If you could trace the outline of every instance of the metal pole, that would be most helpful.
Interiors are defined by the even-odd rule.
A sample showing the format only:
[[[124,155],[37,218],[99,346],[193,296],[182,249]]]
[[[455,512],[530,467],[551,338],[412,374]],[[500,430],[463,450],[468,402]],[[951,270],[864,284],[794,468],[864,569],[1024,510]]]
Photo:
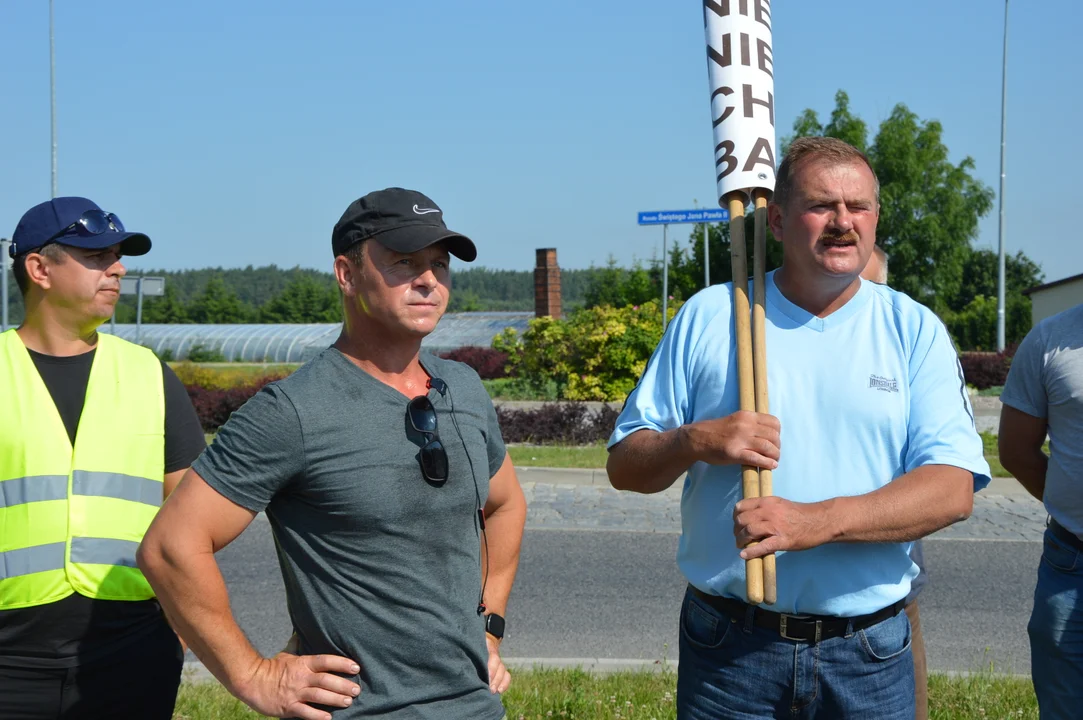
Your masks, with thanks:
[[[709,231],[707,223],[703,223],[702,226],[703,230],[704,252],[705,289],[710,286],[709,254],[709,246],[708,242],[709,236]]]
[[[668,255],[667,238],[668,224],[663,224],[663,271],[662,294],[662,325],[663,333],[667,330],[668,318]]]
[[[50,0],[49,9],[50,63],[50,88],[51,110],[51,193],[54,198],[58,196],[57,169],[57,141],[56,118],[55,71],[54,7],[54,1]]]
[[[0,238],[0,332],[7,330],[9,322],[9,310],[8,297],[9,287],[8,283],[9,263],[10,261],[8,251],[10,241],[5,238]]]
[[[1000,159],[999,220],[998,286],[997,305],[997,351],[1004,351],[1006,344],[1005,321],[1005,210],[1004,204],[1006,171],[1005,170],[1006,130],[1006,106],[1008,31],[1008,11],[1009,1],[1005,0],[1004,34],[1002,80],[1001,136]]]
[[[135,339],[136,344],[141,344],[141,326],[142,316],[143,294],[143,277],[141,276],[136,278],[137,292],[136,341]]]

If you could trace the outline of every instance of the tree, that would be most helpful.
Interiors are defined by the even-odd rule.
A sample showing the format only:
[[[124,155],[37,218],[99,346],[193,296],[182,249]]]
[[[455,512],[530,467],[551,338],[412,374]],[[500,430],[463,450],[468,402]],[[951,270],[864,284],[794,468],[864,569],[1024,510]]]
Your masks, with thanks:
[[[824,128],[823,135],[842,140],[864,152],[868,151],[867,140],[868,130],[865,122],[852,114],[849,108],[849,101],[848,94],[840,89],[835,96],[836,107],[832,112],[830,123]]]
[[[602,268],[594,268],[585,293],[585,307],[590,308],[604,306],[619,308],[631,305],[641,305],[653,299],[660,299],[660,284],[654,281],[648,271],[637,260],[630,270],[618,266],[615,258],[610,256],[606,266]]]
[[[960,349],[976,351],[996,351],[997,300],[995,294],[991,296],[977,295],[960,311],[950,311],[943,318],[947,328]],[[1006,296],[1005,332],[1007,345],[1018,344],[1031,328],[1031,304],[1030,299],[1018,293]]]
[[[161,297],[148,298],[144,299],[143,318],[144,322],[151,323],[158,323],[181,324],[191,322],[186,306],[180,301],[177,290],[167,282],[165,288],[164,293]]]
[[[997,294],[998,278],[998,255],[990,249],[982,249],[972,251],[965,264],[959,292],[949,303],[953,309],[961,309],[969,305],[974,298],[981,296],[995,298]],[[1023,252],[1019,251],[1013,256],[1005,256],[1005,295],[1023,297],[1022,292],[1044,282],[1044,274],[1039,266],[1027,257]]]
[[[210,278],[203,291],[194,300],[189,307],[189,314],[194,322],[216,324],[248,322],[254,313],[250,308],[242,303],[232,289],[226,285],[221,276],[215,275]]]
[[[265,323],[327,323],[342,321],[341,302],[338,289],[307,276],[299,276],[289,283],[281,292],[270,299],[259,311],[260,320]]]
[[[996,323],[998,271],[998,255],[990,249],[978,249],[971,252],[964,266],[960,291],[949,303],[950,308],[941,315],[960,348],[967,350],[996,350]],[[1006,299],[1005,340],[1008,345],[1019,343],[1031,327],[1031,301],[1022,291],[1042,283],[1045,277],[1040,268],[1021,251],[1005,258]]]
[[[453,290],[450,294],[447,312],[477,312],[483,309],[481,300],[477,292],[471,288],[464,290]]]

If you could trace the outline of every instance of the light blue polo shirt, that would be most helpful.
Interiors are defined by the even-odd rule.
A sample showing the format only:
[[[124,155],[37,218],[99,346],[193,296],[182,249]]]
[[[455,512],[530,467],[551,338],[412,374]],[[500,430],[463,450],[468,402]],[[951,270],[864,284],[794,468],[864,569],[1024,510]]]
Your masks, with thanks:
[[[990,472],[975,425],[958,358],[945,327],[931,311],[901,293],[866,281],[844,307],[821,319],[788,301],[777,288],[771,272],[766,279],[767,358],[771,414],[781,422],[781,460],[773,475],[774,494],[800,503],[868,493],[927,463],[951,465],[973,472],[975,492],[988,485]],[[665,431],[692,422],[729,415],[740,409],[732,315],[732,283],[701,291],[682,307],[653,355],[639,383],[628,398],[609,443],[610,448],[638,429]],[[918,569],[908,555],[911,544],[832,543],[809,550],[777,554],[778,602],[771,609],[782,612],[853,616],[874,612],[906,597]],[[734,540],[732,511],[741,494],[740,466],[718,466],[696,463],[690,468],[682,491],[682,532],[677,561],[687,580],[701,591],[745,599],[745,571]]]

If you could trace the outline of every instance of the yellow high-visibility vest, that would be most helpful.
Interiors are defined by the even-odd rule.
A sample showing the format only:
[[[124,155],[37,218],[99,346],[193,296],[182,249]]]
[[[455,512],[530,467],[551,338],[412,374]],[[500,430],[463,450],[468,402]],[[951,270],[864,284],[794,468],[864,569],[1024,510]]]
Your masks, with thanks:
[[[151,351],[106,334],[99,334],[74,448],[52,398],[19,335],[11,330],[0,334],[0,610],[30,607],[55,602],[76,592],[94,599],[134,601],[152,598],[155,594],[135,564],[136,549],[163,500],[164,462],[164,393],[161,363]]]

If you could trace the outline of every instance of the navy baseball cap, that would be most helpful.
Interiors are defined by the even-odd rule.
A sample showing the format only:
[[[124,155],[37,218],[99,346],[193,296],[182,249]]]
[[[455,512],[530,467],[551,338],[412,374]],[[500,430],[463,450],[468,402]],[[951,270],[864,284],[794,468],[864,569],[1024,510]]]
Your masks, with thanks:
[[[477,252],[474,243],[464,235],[449,230],[444,223],[441,209],[429,198],[419,192],[393,187],[371,193],[351,203],[335,226],[332,235],[332,249],[336,257],[346,252],[350,247],[364,240],[373,239],[388,249],[405,254],[416,252],[437,242],[445,242],[449,252],[465,262],[476,260]]]
[[[101,249],[117,244],[121,244],[121,253],[126,256],[137,256],[146,254],[151,249],[151,240],[146,234],[126,231],[116,216],[111,213],[105,213],[91,200],[78,197],[59,197],[32,207],[23,215],[13,235],[9,253],[14,258],[54,242],[69,246],[87,249]]]

